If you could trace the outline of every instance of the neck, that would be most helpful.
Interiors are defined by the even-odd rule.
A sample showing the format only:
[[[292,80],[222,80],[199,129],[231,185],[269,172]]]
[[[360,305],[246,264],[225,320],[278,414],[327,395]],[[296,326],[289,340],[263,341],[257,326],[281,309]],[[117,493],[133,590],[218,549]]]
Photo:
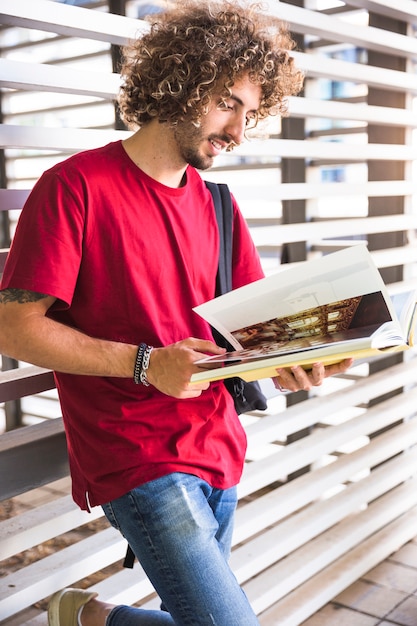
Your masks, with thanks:
[[[143,171],[155,180],[165,185],[173,188],[177,188],[183,185],[184,177],[187,165],[178,153],[177,146],[171,129],[165,124],[160,124],[157,120],[153,120],[126,140],[123,141],[123,145],[126,152],[133,162]]]

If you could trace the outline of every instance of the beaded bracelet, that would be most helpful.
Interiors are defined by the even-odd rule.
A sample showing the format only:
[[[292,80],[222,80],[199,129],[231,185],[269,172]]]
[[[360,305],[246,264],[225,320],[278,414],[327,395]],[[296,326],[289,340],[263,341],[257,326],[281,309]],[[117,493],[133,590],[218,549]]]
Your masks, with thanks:
[[[145,385],[145,387],[149,387],[149,382],[146,374],[146,370],[148,369],[152,351],[154,347],[149,346],[145,343],[141,343],[139,347],[136,355],[135,366],[133,372],[133,379],[136,385]]]

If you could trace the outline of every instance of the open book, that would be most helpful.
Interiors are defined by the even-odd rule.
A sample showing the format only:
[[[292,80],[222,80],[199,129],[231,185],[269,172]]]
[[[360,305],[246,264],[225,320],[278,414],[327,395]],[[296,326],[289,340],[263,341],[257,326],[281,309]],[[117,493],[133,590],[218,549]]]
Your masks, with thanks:
[[[209,356],[194,363],[202,370],[192,375],[191,382],[216,380],[238,376],[248,381],[273,377],[277,367],[289,367],[298,363],[307,369],[315,362],[320,361],[326,364],[338,362],[346,358],[366,358],[382,352],[392,352],[406,349],[413,344],[413,332],[416,319],[416,290],[395,294],[391,298],[366,246],[361,244],[309,261],[301,263],[216,298],[193,309],[231,343],[233,350],[222,355]]]

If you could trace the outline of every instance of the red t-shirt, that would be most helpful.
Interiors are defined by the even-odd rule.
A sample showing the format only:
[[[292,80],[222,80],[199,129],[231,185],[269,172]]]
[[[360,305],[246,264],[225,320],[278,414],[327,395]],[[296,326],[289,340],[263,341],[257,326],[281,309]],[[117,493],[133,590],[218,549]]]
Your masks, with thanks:
[[[212,339],[210,328],[191,308],[214,297],[218,256],[218,230],[211,196],[197,171],[188,166],[186,186],[174,189],[160,184],[138,169],[125,152],[120,141],[101,148],[77,154],[46,172],[35,186],[22,212],[7,262],[1,286],[35,291],[56,297],[57,301],[48,314],[52,318],[94,337],[133,344],[144,342],[158,348],[191,336]],[[188,472],[200,476],[214,487],[228,488],[240,480],[246,445],[245,435],[234,409],[232,399],[221,382],[214,383],[199,398],[178,400],[161,393],[151,386],[135,385],[131,379],[69,375],[56,372],[56,379],[67,436],[74,499],[81,508],[104,503],[122,495],[136,486],[174,471]],[[262,277],[260,262],[243,217],[234,206],[234,240],[233,283],[235,288]]]

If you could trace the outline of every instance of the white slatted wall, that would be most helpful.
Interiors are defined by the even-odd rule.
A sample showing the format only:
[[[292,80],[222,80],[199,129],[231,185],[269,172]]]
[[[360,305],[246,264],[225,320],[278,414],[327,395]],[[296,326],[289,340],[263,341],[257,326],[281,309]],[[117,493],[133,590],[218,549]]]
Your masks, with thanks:
[[[320,1],[305,0],[305,8],[271,0],[268,10],[288,22],[300,41],[296,62],[307,72],[304,96],[290,99],[290,117],[282,127],[279,119],[271,120],[262,130],[264,138],[255,137],[219,162],[206,178],[228,182],[242,207],[268,273],[275,271],[283,258],[294,262],[366,240],[392,292],[405,283],[415,283],[417,209],[414,177],[417,160],[416,115],[417,4],[408,0],[351,0],[332,9]],[[240,491],[232,564],[264,626],[297,626],[342,590],[417,533],[417,421],[417,362],[412,351],[399,358],[357,364],[346,376],[328,381],[308,396],[271,396],[268,413],[242,416],[249,438],[247,463]],[[6,151],[6,177],[0,195],[0,206],[10,208],[12,222],[34,181],[42,171],[71,152],[103,144],[126,134],[113,129],[113,103],[120,79],[112,70],[109,44],[120,45],[144,27],[134,16],[133,3],[127,3],[130,17],[109,16],[104,2],[81,8],[47,0],[0,0],[0,79],[3,119],[0,129],[0,148]],[[92,575],[122,558],[125,544],[112,529],[104,529],[61,551],[57,550],[0,578],[0,624],[45,626],[44,599],[54,591]],[[0,559],[4,560],[100,516],[99,509],[89,516],[76,510],[68,495],[0,523]],[[92,585],[108,601],[156,605],[150,585],[137,566],[134,573],[119,569]]]

